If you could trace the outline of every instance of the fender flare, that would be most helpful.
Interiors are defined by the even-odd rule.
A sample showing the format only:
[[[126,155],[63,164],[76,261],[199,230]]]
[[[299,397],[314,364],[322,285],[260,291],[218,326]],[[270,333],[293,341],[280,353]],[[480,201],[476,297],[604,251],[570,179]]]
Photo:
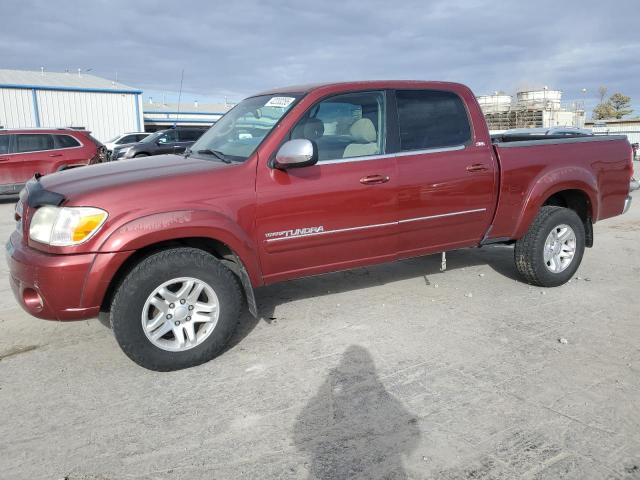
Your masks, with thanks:
[[[600,201],[598,191],[597,182],[593,174],[581,167],[564,167],[547,172],[533,183],[527,195],[513,234],[514,239],[520,239],[526,232],[546,200],[556,193],[566,190],[577,190],[583,192],[589,200],[589,213],[594,222],[598,217]]]
[[[245,267],[253,285],[261,285],[261,273],[255,244],[247,232],[227,216],[219,212],[204,210],[175,210],[168,212],[153,213],[133,219],[114,228],[98,248],[98,252],[114,252],[139,250],[158,243],[186,238],[205,238],[218,241],[224,244],[235,254]]]

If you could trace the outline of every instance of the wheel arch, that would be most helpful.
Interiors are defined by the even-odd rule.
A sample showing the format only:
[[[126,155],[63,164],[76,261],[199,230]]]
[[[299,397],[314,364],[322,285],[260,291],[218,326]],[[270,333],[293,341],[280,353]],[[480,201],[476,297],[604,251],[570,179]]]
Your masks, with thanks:
[[[257,308],[251,279],[244,263],[234,250],[227,244],[217,239],[209,237],[180,237],[154,242],[138,249],[128,256],[115,272],[111,279],[101,300],[100,306],[101,312],[108,312],[115,293],[123,280],[139,262],[153,254],[167,249],[179,247],[190,247],[205,251],[215,257],[231,270],[238,278],[243,288],[249,309],[253,315],[257,317]]]
[[[587,243],[589,247],[593,244],[592,223],[598,218],[599,200],[596,180],[591,174],[583,169],[568,169],[564,172],[554,171],[541,178],[534,184],[526,198],[512,238],[518,239],[525,235],[541,208],[546,205],[562,206],[574,210],[583,221],[587,235]],[[564,180],[558,180],[559,175],[570,179]]]

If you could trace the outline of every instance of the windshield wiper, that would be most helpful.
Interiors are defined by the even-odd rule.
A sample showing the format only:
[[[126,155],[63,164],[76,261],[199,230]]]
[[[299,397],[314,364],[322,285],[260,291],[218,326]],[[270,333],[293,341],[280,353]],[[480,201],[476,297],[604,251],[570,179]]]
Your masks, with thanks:
[[[198,150],[194,153],[201,154],[211,155],[224,162],[228,164],[232,163],[232,161],[226,157],[224,153],[221,152],[216,150],[206,149],[201,149],[203,150]]]

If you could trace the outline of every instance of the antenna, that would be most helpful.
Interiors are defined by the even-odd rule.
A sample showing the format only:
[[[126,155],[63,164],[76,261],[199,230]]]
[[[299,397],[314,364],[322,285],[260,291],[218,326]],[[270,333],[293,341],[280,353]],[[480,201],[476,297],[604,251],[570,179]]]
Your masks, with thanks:
[[[178,116],[180,112],[180,107],[181,99],[183,84],[184,73],[184,69],[182,69],[181,74],[180,86],[179,91],[178,103],[176,115],[176,120],[178,120]]]

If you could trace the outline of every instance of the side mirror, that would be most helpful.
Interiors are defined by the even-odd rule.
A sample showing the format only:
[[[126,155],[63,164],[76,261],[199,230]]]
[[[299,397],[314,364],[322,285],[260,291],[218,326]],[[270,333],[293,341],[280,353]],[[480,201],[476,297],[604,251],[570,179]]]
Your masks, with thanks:
[[[281,146],[276,155],[274,163],[274,167],[283,170],[308,166],[317,163],[317,153],[314,145],[310,140],[304,139],[296,139],[288,141]]]

